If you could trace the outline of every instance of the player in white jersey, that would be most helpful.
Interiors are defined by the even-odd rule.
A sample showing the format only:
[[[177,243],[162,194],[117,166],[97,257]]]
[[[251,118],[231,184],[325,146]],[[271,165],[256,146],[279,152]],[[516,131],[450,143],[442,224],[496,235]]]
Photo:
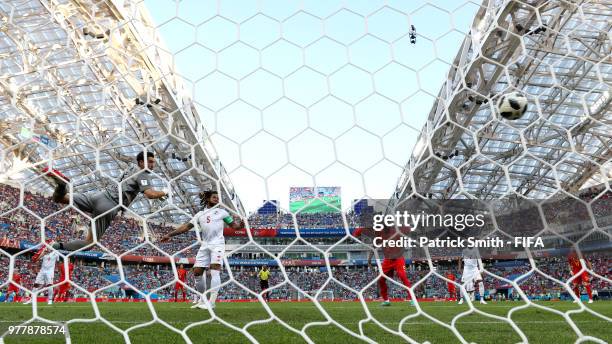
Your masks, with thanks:
[[[480,300],[480,304],[486,304],[484,297],[484,286],[483,279],[480,272],[483,265],[478,250],[475,248],[465,248],[462,253],[462,258],[458,259],[459,270],[461,270],[462,264],[463,261],[463,271],[461,281],[464,285],[467,292],[471,300],[474,301],[475,297],[475,287],[477,284],[479,288]],[[461,304],[464,302],[465,294],[458,303]]]
[[[51,305],[53,298],[53,289],[51,286],[54,282],[55,268],[56,264],[60,259],[60,255],[57,251],[53,250],[49,250],[45,245],[33,256],[33,262],[37,262],[40,256],[42,255],[42,260],[41,267],[36,277],[35,282],[34,289],[37,290],[48,287],[48,304]],[[24,304],[28,304],[32,302],[31,296]]]
[[[236,230],[241,227],[240,221],[235,221],[228,211],[218,206],[219,198],[217,191],[208,191],[201,194],[201,202],[205,207],[195,215],[191,221],[180,226],[175,230],[162,237],[161,242],[168,242],[171,237],[184,233],[195,227],[199,231],[201,238],[201,246],[196,256],[195,262],[193,270],[196,281],[196,289],[201,295],[199,302],[191,308],[201,309],[214,308],[221,282],[220,274],[225,252],[225,240],[223,235],[223,231],[226,223]],[[211,288],[210,299],[206,300],[204,294],[206,291],[206,278],[204,275],[205,270],[208,270],[211,278]]]

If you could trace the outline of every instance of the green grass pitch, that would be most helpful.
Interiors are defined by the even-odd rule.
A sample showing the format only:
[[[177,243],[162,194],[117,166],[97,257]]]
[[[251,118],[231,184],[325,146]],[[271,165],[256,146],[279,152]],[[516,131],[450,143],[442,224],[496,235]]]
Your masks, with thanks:
[[[339,212],[339,209],[341,209],[341,202],[340,197],[334,196],[332,197],[328,197],[314,198],[307,201],[303,200],[297,201],[291,201],[290,206],[290,212],[310,213],[333,212]]]
[[[132,329],[127,333],[132,343],[183,343],[182,337],[159,323],[153,323],[155,313],[158,318],[181,330],[195,322],[206,322],[201,325],[191,327],[186,333],[193,343],[248,343],[249,339],[244,334],[225,325],[220,321],[212,319],[208,311],[190,309],[190,303],[97,303],[100,315],[117,327],[124,330],[143,324],[147,326]],[[502,302],[485,305],[475,305],[477,309],[489,315],[507,317],[512,309],[511,318],[527,337],[530,343],[574,343],[578,337],[562,316],[553,312],[532,306],[518,310],[525,303],[515,302]],[[247,332],[259,343],[305,343],[301,335],[287,329],[271,318],[261,303],[218,303],[215,313],[219,319]],[[269,304],[270,310],[282,321],[307,335],[314,343],[362,343],[366,342],[346,333],[339,326],[327,323],[326,319],[313,303],[274,302]],[[68,325],[72,343],[115,343],[124,341],[123,336],[101,321],[85,322],[96,317],[94,307],[88,303],[70,303],[49,305],[38,303],[38,315],[46,319],[60,321],[80,318],[84,321]],[[467,342],[484,343],[520,343],[520,338],[508,323],[482,314],[473,313],[462,317],[453,324]],[[405,342],[401,337],[385,331],[381,325],[397,331],[402,318],[416,313],[416,308],[404,302],[394,302],[391,307],[380,307],[378,302],[367,302],[371,320],[362,323],[363,334],[378,343],[398,343]],[[537,304],[569,315],[583,335],[595,337],[606,342],[612,342],[612,323],[585,311],[574,313],[580,306],[567,302],[539,302]],[[403,322],[400,330],[418,342],[443,343],[455,343],[459,342],[449,328],[436,323],[422,314]],[[369,318],[359,302],[321,302],[320,304],[337,323],[356,333],[360,333],[360,320]],[[447,302],[421,302],[419,307],[430,316],[449,325],[455,316],[469,310],[468,306]],[[6,331],[8,327],[32,318],[32,306],[28,305],[0,303],[0,332]],[[36,336],[24,335],[4,337],[5,343],[65,343],[64,337],[59,335]],[[585,306],[609,318],[612,318],[612,302],[600,302]],[[258,323],[248,324],[259,319]]]

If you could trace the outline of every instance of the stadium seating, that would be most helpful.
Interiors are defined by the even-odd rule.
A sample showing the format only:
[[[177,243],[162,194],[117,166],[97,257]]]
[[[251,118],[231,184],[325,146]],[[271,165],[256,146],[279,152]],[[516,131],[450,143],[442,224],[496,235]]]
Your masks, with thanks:
[[[5,239],[35,243],[40,242],[40,222],[33,214],[45,219],[46,237],[64,239],[78,232],[78,223],[85,223],[84,218],[72,209],[56,213],[62,209],[47,197],[24,192],[24,209],[7,212],[12,206],[10,202],[19,198],[19,190],[0,183],[0,208],[4,213],[0,218],[0,239]],[[334,298],[350,300],[357,298],[356,294],[342,286],[338,281],[359,290],[372,282],[378,274],[375,268],[369,270],[364,267],[351,266],[347,267],[334,267],[331,272],[322,271],[318,268],[286,267],[288,281],[277,268],[273,268],[270,280],[271,291],[270,296],[274,299],[296,299],[299,294],[289,281],[304,291],[313,292],[320,290],[332,291]],[[162,256],[162,252],[150,245],[142,245],[142,223],[127,216],[120,216],[114,221],[100,243],[117,255],[127,252],[137,256]],[[84,261],[78,260],[71,280],[88,291],[100,290],[96,295],[107,297],[124,297],[126,286],[111,285],[119,280],[118,268],[113,261],[106,262]],[[174,275],[168,264],[123,264],[126,281],[141,292],[155,294],[155,298],[169,299],[173,296]],[[505,278],[516,279],[525,293],[532,298],[560,297],[565,291],[561,285],[536,273],[517,279],[532,269],[527,261],[518,261],[514,265],[504,266],[495,262],[487,262],[487,271]],[[333,228],[344,227],[342,215],[338,213],[322,214],[296,214],[298,228]],[[251,228],[290,228],[294,227],[292,214],[278,213],[274,214],[253,214],[248,220]],[[565,260],[560,258],[545,258],[536,260],[538,269],[553,278],[566,282],[571,277]],[[431,275],[414,291],[419,298],[448,298],[446,281]],[[167,243],[155,243],[159,249],[170,255],[190,246],[194,246],[176,256],[193,257],[196,251],[194,235],[185,235]],[[16,256],[16,268],[23,276],[23,285],[32,288],[37,269],[31,261],[31,252]],[[235,281],[259,293],[259,284],[254,267],[232,267],[232,274]],[[231,282],[222,287],[220,299],[245,300],[256,298],[235,283]],[[589,254],[588,258],[597,274],[612,278],[611,259],[603,255]],[[585,202],[591,202],[593,212],[609,214],[608,202],[593,202],[599,191],[589,189],[580,195]],[[430,272],[426,265],[416,264],[409,266],[408,276],[414,282],[423,278]],[[159,237],[172,230],[172,226],[147,222],[149,232]],[[507,288],[507,283],[488,275],[483,275],[487,290]],[[511,223],[519,228],[528,228],[534,221],[528,215],[512,219]],[[437,272],[442,275],[452,270],[459,280],[460,276],[451,263],[447,261],[439,264]],[[554,206],[546,209],[563,209],[577,200],[567,198],[552,202]],[[390,287],[390,295],[394,298],[405,298],[406,292],[393,283]],[[378,298],[376,283],[362,293],[366,299]],[[610,288],[602,279],[593,279],[594,290]],[[350,226],[358,226],[357,217],[347,214],[346,219]],[[577,220],[588,219],[588,212],[575,212]],[[8,271],[0,268],[0,281],[5,281]],[[0,263],[8,267],[8,258],[1,256]],[[224,282],[230,279],[227,271],[221,275]],[[194,286],[193,278],[190,274],[188,285]],[[607,199],[610,194],[601,195],[598,199]],[[74,295],[85,294],[73,288]],[[436,250],[431,250],[432,256],[436,256]]]

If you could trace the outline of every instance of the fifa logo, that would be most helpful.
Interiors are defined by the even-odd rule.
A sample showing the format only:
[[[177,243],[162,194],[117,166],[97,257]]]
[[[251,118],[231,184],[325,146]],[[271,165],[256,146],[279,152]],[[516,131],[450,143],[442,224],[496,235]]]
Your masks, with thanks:
[[[514,243],[515,247],[530,247],[543,248],[544,246],[543,241],[541,237],[515,237]]]

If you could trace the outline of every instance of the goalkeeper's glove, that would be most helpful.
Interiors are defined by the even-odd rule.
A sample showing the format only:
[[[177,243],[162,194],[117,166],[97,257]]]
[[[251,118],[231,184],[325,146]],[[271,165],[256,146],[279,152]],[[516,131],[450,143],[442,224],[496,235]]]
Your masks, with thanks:
[[[166,187],[161,190],[165,195],[160,198],[162,200],[167,200],[170,195],[171,191],[172,190],[168,187]]]

